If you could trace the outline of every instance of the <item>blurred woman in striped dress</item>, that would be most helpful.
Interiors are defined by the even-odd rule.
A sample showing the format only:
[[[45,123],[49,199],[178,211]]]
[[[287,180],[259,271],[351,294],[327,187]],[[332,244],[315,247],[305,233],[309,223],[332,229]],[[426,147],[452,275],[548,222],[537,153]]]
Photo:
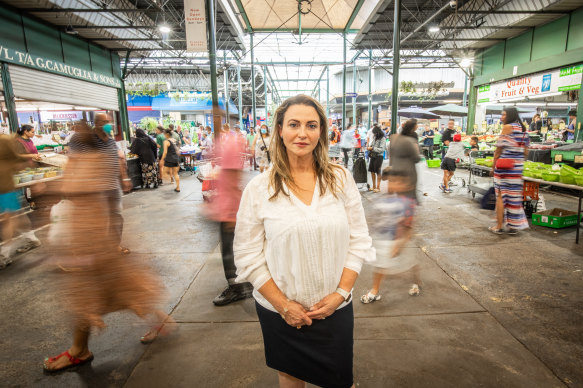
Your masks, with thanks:
[[[523,207],[523,183],[522,174],[524,161],[528,153],[529,137],[515,107],[507,107],[502,113],[501,120],[504,124],[501,135],[498,140],[494,158],[493,170],[496,195],[496,208],[497,224],[488,229],[496,234],[504,234],[504,223],[506,223],[506,233],[515,234],[519,231],[529,227]]]

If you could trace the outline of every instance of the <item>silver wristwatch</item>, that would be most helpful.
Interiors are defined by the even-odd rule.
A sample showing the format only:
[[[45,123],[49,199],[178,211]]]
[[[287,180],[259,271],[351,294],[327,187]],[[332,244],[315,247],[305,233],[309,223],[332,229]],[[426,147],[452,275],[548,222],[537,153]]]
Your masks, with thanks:
[[[351,299],[351,292],[345,290],[339,287],[338,287],[335,292],[341,295],[345,301],[345,302],[349,302]]]

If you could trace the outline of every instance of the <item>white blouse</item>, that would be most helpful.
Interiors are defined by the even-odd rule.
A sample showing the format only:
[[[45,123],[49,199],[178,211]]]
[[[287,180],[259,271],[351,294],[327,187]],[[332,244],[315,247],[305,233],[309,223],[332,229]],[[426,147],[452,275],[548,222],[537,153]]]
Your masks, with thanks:
[[[287,298],[298,302],[308,309],[337,289],[344,268],[360,272],[364,260],[375,261],[376,255],[368,230],[360,195],[354,180],[348,171],[344,169],[346,178],[340,173],[343,188],[336,199],[328,189],[324,195],[320,196],[318,182],[310,206],[305,204],[285,186],[290,198],[281,193],[276,199],[269,201],[272,191],[269,187],[269,170],[250,181],[243,193],[237,217],[234,244],[235,263],[237,267],[237,282],[250,281],[254,287],[254,297],[260,305],[272,311],[277,311],[258,291],[271,277]]]

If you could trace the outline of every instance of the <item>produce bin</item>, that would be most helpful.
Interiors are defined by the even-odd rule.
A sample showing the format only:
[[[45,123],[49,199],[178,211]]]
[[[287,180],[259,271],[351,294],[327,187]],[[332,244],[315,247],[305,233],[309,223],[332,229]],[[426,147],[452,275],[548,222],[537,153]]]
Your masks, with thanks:
[[[580,215],[575,212],[570,211],[558,208],[552,209],[532,214],[532,222],[534,225],[538,225],[557,229],[577,225],[577,219],[581,219]]]
[[[439,159],[433,159],[429,160],[426,160],[427,166],[430,168],[439,168],[441,164],[441,160]]]

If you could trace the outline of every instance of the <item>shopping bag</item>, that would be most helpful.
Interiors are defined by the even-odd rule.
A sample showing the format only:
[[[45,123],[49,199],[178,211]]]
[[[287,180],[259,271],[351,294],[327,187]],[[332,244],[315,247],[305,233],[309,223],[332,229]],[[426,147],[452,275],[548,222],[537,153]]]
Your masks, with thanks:
[[[483,197],[481,201],[481,208],[487,210],[495,210],[496,204],[496,197],[495,188],[491,187],[486,193]]]
[[[50,244],[56,246],[66,244],[69,239],[69,234],[70,228],[69,221],[69,217],[72,206],[71,202],[67,200],[63,200],[51,207],[50,218],[51,222],[48,235],[48,240]]]

